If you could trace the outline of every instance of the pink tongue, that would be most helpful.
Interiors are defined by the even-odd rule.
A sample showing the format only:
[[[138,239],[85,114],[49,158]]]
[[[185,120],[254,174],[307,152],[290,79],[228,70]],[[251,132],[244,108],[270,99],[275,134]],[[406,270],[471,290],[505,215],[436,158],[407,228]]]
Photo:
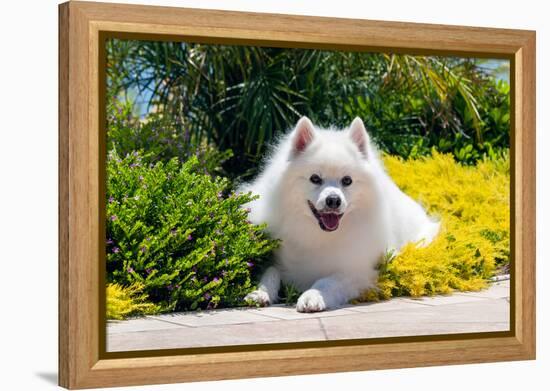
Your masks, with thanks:
[[[324,213],[326,214],[321,214],[320,218],[325,227],[330,230],[334,230],[334,229],[338,228],[339,222],[339,217],[337,214],[333,213]]]

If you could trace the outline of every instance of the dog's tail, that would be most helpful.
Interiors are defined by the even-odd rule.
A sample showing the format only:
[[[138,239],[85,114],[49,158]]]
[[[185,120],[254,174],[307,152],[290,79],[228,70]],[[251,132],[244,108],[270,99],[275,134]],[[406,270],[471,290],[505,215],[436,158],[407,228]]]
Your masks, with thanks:
[[[427,223],[424,227],[422,231],[421,236],[423,239],[421,246],[426,246],[430,244],[435,238],[439,233],[441,228],[441,222],[436,220],[430,219],[429,223]]]

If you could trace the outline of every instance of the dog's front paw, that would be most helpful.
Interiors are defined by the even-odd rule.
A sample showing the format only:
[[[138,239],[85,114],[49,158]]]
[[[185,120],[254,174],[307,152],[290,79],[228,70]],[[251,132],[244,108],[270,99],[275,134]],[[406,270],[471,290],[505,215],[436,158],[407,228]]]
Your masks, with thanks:
[[[258,305],[264,307],[264,306],[268,306],[271,302],[270,298],[267,292],[263,290],[256,290],[248,294],[244,297],[245,302]]]
[[[313,312],[317,312],[325,310],[327,306],[323,297],[319,291],[315,289],[310,289],[303,293],[299,298],[297,302],[296,308],[298,312],[306,312],[310,313]]]

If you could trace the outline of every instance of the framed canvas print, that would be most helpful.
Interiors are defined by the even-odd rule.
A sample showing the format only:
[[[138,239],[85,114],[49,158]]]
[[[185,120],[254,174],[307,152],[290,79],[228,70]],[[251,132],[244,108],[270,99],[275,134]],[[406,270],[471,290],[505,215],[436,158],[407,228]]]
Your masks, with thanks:
[[[59,6],[60,138],[59,282],[60,343],[59,354],[60,384],[68,389],[528,359],[535,358],[535,32],[528,31],[110,4],[70,1]]]

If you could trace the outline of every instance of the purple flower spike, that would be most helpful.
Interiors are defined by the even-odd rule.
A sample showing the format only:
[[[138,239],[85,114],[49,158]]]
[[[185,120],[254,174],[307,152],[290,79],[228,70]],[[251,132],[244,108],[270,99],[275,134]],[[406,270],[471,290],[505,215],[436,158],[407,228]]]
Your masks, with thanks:
[[[189,241],[193,240],[193,238],[191,234],[190,233],[187,237],[188,242]]]
[[[254,263],[250,262],[248,262],[246,263],[249,268],[253,267],[254,265]]]
[[[113,203],[114,202],[114,198],[111,196],[110,196],[108,201],[110,202],[108,203]]]
[[[223,195],[221,191],[217,193],[217,197],[218,199],[222,199],[223,197]]]
[[[152,273],[152,269],[151,268],[147,268],[146,271],[146,272],[148,275]]]
[[[112,239],[108,238],[110,239],[107,239],[106,244],[108,245],[112,245],[114,243]]]
[[[214,277],[213,282],[218,282],[219,280],[219,278],[218,277]]]
[[[115,253],[119,253],[120,251],[121,250],[117,247],[113,247],[112,252]]]
[[[147,249],[145,246],[142,246],[140,249],[141,252],[144,253],[148,250]]]
[[[212,297],[210,293],[206,292],[208,293],[206,293],[202,296],[207,300],[208,300]]]
[[[131,267],[128,267],[127,270],[128,273],[133,273],[134,271],[135,270]]]
[[[115,215],[111,215],[110,218],[111,221],[113,221],[117,220],[118,217]]]

